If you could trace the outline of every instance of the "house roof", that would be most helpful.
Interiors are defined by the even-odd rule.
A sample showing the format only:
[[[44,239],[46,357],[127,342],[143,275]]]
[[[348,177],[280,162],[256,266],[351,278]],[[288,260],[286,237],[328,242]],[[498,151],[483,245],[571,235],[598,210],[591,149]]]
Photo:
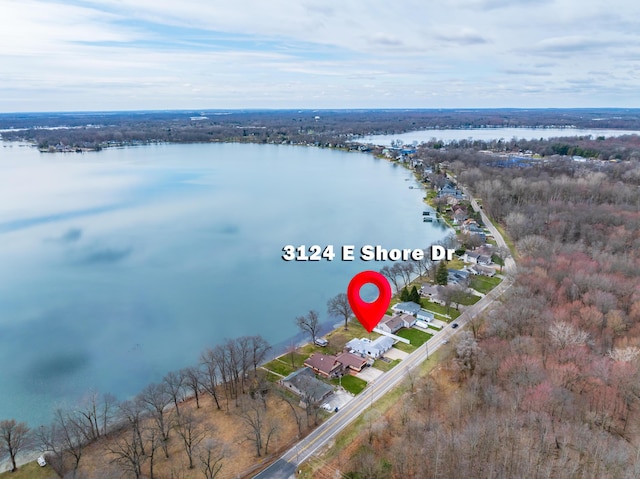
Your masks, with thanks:
[[[398,320],[404,325],[405,323],[414,324],[416,320],[416,318],[412,315],[407,313],[397,316]]]
[[[429,283],[423,283],[420,289],[421,292],[426,295],[430,295],[434,296],[438,294],[439,290],[439,286],[437,285],[433,285]]]
[[[314,373],[310,368],[306,367],[293,372],[281,381],[293,384],[303,395],[308,395],[313,402],[317,402],[334,389],[331,386],[317,379],[316,378]]]
[[[359,370],[366,365],[367,361],[363,358],[354,354],[347,352],[343,352],[337,356],[336,360],[341,363],[345,367],[349,367],[353,369]]]
[[[391,331],[394,331],[398,329],[404,325],[404,323],[401,317],[397,315],[395,316],[382,318],[384,319],[380,322],[386,325]]]
[[[421,308],[421,306],[414,302],[402,302],[397,304],[392,308],[398,311],[401,311],[406,312],[412,314],[416,314]]]
[[[369,346],[373,349],[374,348],[383,351],[385,351],[392,347],[394,343],[394,339],[390,337],[386,336],[382,336],[371,342],[373,343]]]
[[[326,375],[329,375],[339,366],[336,362],[336,358],[335,356],[320,354],[322,353],[313,353],[304,363],[304,365],[312,368]]]
[[[346,348],[366,354],[377,352],[384,352],[393,346],[394,342],[393,338],[386,336],[382,336],[373,341],[366,338],[360,338],[362,339],[355,338],[351,340],[346,344]]]

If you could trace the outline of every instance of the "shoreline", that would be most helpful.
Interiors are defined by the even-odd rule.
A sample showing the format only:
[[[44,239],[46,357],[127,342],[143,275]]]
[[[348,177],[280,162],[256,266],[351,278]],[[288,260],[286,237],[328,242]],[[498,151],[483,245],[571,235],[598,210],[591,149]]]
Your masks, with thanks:
[[[306,338],[304,333],[297,332],[289,337],[285,340],[273,345],[272,353],[263,362],[263,364],[284,353],[291,342],[295,342],[296,348],[311,343]],[[340,329],[344,323],[339,318],[331,317],[325,321],[321,325],[320,331],[321,335],[326,335]],[[39,451],[32,451],[18,461],[21,464],[32,462],[41,454]],[[374,152],[366,152],[351,150],[360,153],[368,153],[367,161],[382,159],[387,160],[387,163],[394,164],[396,161],[376,155]],[[349,152],[349,150],[337,147],[326,148],[313,145],[292,145],[288,144],[282,146],[311,146],[321,149],[333,149],[345,152]],[[12,142],[2,140],[3,146],[9,146],[8,143],[18,144],[30,148],[34,146],[24,144],[26,143]],[[424,200],[424,193],[419,201],[416,197],[416,204],[421,204]],[[408,174],[412,172],[411,169],[405,167]],[[201,144],[208,144],[211,142],[194,142]],[[415,179],[414,175],[408,175],[408,178]],[[165,142],[161,144],[174,144],[174,142]],[[39,426],[28,426],[34,430]],[[242,142],[227,142],[230,143],[245,144]],[[134,147],[148,145],[130,145]],[[175,144],[184,144],[177,142]],[[276,143],[275,146],[281,146]],[[428,244],[423,246],[427,248]],[[23,457],[22,453],[19,457]]]

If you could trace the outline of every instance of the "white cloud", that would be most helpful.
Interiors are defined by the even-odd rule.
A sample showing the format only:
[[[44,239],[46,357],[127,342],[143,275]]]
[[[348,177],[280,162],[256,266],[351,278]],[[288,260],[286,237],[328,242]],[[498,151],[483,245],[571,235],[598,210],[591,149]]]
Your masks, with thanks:
[[[635,18],[640,17],[640,6],[625,1],[613,8],[595,0],[531,0],[507,2],[500,0],[456,0],[445,7],[418,0],[381,1],[291,0],[216,2],[200,0],[78,0],[72,1],[4,0],[0,20],[0,111],[197,108],[330,107],[557,106],[558,100],[573,106],[589,106],[602,100],[614,106],[637,106],[638,72],[640,65],[640,39]],[[590,97],[568,93],[565,85],[578,74],[591,84]],[[593,74],[589,71],[616,72],[616,81]],[[498,83],[509,87],[495,95]]]

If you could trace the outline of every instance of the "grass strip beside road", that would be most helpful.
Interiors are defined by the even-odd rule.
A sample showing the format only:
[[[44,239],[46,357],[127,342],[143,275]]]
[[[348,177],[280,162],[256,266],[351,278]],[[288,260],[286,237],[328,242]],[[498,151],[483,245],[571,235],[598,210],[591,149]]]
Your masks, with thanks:
[[[373,367],[380,370],[384,372],[388,372],[389,371],[394,367],[402,361],[399,359],[395,359],[388,362],[379,359],[374,362],[374,363]]]

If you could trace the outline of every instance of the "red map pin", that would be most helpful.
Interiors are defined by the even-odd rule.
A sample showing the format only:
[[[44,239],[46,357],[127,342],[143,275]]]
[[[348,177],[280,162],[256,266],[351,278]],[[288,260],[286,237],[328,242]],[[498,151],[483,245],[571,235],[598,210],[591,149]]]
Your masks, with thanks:
[[[373,271],[364,271],[354,276],[350,282],[347,289],[347,295],[349,303],[356,317],[369,333],[373,330],[383,317],[389,306],[392,294],[390,285],[387,279],[380,273]],[[362,286],[370,283],[377,287],[379,291],[378,299],[370,303],[366,302],[361,298],[360,293]]]

